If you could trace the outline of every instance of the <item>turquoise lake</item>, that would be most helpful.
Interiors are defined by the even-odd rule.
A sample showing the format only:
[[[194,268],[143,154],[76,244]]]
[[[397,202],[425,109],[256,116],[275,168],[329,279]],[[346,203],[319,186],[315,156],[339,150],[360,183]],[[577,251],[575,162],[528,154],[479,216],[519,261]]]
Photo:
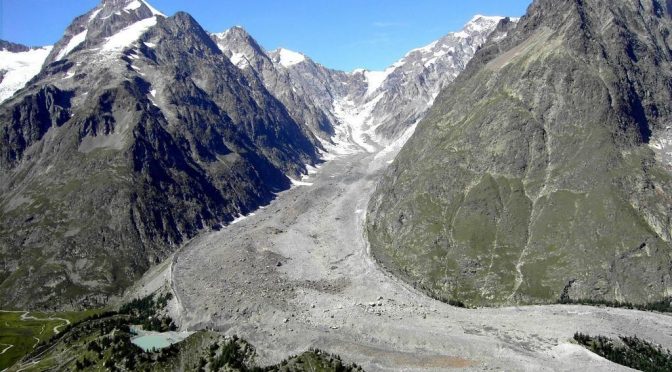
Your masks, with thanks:
[[[159,335],[145,335],[132,339],[132,343],[140,347],[146,351],[150,351],[153,349],[161,349],[170,346],[171,342],[165,336]]]

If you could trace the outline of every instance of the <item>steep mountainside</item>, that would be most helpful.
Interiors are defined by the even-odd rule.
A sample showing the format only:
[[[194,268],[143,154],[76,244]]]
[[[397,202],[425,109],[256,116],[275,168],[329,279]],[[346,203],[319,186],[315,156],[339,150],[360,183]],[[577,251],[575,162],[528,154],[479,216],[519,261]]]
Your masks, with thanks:
[[[671,1],[537,0],[506,38],[487,42],[461,76],[438,96],[435,105],[388,170],[369,205],[368,232],[374,255],[399,275],[440,296],[459,299],[472,304],[538,303],[568,299],[597,299],[642,302],[656,300],[672,294],[672,176],[663,162],[661,135],[672,119]]]
[[[369,87],[365,99],[373,105],[370,114],[376,137],[381,137],[385,140],[393,140],[398,137],[406,130],[423,118],[441,90],[454,80],[464,69],[475,53],[504,18],[478,15],[469,21],[461,31],[451,33],[424,47],[410,51],[406,56],[383,72],[378,72],[377,75],[369,73]],[[518,21],[507,18],[500,27],[498,35],[504,34]]]
[[[0,103],[11,97],[14,93],[25,86],[25,84],[39,72],[52,47],[48,46],[39,48],[32,48],[22,45],[0,40]]]
[[[303,85],[295,83],[291,78],[285,66],[280,63],[274,63],[271,58],[255,40],[241,27],[234,27],[222,33],[213,34],[213,38],[219,47],[235,65],[241,69],[246,76],[253,79],[260,79],[271,93],[283,103],[292,117],[298,122],[306,124],[306,128],[323,140],[328,141],[333,134],[336,121],[329,107],[314,102],[311,95],[306,92]]]
[[[77,18],[51,52],[42,71],[23,90],[0,106],[0,258],[0,307],[36,307],[45,308],[98,306],[133,282],[148,266],[165,258],[179,243],[195,235],[198,231],[245,214],[272,199],[275,193],[290,186],[287,175],[295,177],[306,171],[305,165],[318,161],[316,150],[306,131],[291,118],[284,106],[267,91],[261,81],[242,74],[217,47],[210,37],[189,15],[182,13],[166,18],[142,1],[106,1],[87,14]]]

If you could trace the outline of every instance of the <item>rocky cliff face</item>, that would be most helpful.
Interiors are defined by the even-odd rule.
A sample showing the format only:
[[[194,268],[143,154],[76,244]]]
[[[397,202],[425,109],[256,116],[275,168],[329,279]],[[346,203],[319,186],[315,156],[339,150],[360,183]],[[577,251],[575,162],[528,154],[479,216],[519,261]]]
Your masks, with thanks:
[[[271,200],[275,193],[290,187],[289,178],[305,173],[305,165],[318,161],[315,145],[303,127],[294,121],[280,101],[272,96],[259,79],[245,75],[229,61],[205,31],[185,12],[166,18],[142,1],[104,1],[98,8],[74,21],[63,40],[56,44],[42,71],[20,92],[0,106],[0,289],[0,307],[71,308],[103,305],[110,296],[118,294],[152,264],[164,259],[182,242],[202,230],[226,222]],[[85,38],[72,48],[74,37],[85,32]]]
[[[329,107],[322,106],[319,101],[316,102],[303,85],[295,82],[287,70],[287,66],[282,65],[279,61],[273,61],[268,53],[243,29],[239,27],[234,27],[222,33],[213,34],[213,39],[225,54],[248,78],[261,80],[268,91],[281,101],[295,121],[305,124],[305,128],[309,130],[308,137],[314,134],[324,141],[329,141],[334,132],[335,119]],[[314,143],[319,146],[319,142]]]
[[[17,53],[26,52],[34,48],[29,47],[25,45],[14,43],[8,41],[2,40],[0,40],[0,50],[7,51],[14,53]]]
[[[654,301],[672,294],[672,177],[665,163],[666,131],[671,119],[671,5],[670,1],[537,0],[506,38],[494,37],[480,50],[462,75],[440,94],[430,112],[388,170],[369,206],[368,232],[374,255],[399,275],[440,296],[460,299],[472,304],[539,303],[568,299],[597,299],[640,302]]]

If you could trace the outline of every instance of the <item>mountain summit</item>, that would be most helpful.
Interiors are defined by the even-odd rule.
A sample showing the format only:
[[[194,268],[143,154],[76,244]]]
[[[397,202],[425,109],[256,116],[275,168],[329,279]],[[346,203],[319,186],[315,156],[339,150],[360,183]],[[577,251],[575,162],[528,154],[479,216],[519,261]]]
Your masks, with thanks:
[[[73,50],[80,47],[93,47],[105,42],[102,49],[106,51],[125,47],[129,43],[136,40],[145,30],[156,24],[156,17],[164,15],[143,0],[105,0],[90,12],[76,18],[67,29],[62,39],[57,42],[46,61],[48,63],[63,59]]]
[[[375,256],[402,276],[441,297],[454,298],[473,304],[539,303],[586,299],[645,303],[669,296],[672,285],[672,176],[648,142],[657,140],[672,120],[671,28],[669,1],[536,0],[517,26],[504,39],[494,37],[480,50],[457,80],[440,94],[430,112],[388,170],[369,205],[368,233]]]

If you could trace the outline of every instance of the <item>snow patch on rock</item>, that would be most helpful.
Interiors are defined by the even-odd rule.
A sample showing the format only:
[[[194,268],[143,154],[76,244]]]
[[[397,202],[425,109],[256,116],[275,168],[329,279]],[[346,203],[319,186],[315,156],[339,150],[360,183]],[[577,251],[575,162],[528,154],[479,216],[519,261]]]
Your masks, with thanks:
[[[313,186],[313,183],[306,182],[302,181],[296,180],[290,177],[289,179],[290,179],[292,186]]]
[[[300,53],[289,50],[287,49],[281,48],[278,49],[279,63],[285,67],[289,67],[305,61],[305,56]]]
[[[135,10],[141,7],[142,5],[142,3],[138,0],[134,0],[124,7],[124,10],[129,11]]]
[[[237,53],[233,53],[229,60],[235,65],[240,68],[242,68],[248,65],[248,59],[246,55],[244,53],[240,52],[235,52]]]
[[[89,23],[93,21],[98,15],[102,10],[102,8],[101,8],[93,11],[93,12],[89,17],[88,21]]]
[[[88,31],[89,30],[85,30],[75,35],[71,38],[66,46],[62,49],[58,53],[55,60],[58,61],[68,55],[69,53],[83,42],[85,41]]]
[[[366,96],[369,96],[378,90],[383,84],[387,78],[396,68],[395,66],[392,66],[383,71],[364,71],[364,74],[367,80],[368,86]]]
[[[0,103],[11,97],[15,92],[24,87],[26,83],[36,75],[40,71],[43,64],[52,49],[52,45],[37,49],[33,49],[25,52],[14,53],[6,50],[0,50],[0,70],[6,71],[5,75],[0,83]]]
[[[161,16],[165,17],[165,15],[152,6],[146,1],[142,0],[137,0],[137,2],[140,2],[146,6],[151,11],[153,15],[157,16]]]
[[[107,39],[102,48],[102,52],[118,52],[126,48],[139,39],[142,34],[152,27],[156,25],[157,21],[156,17],[151,17],[137,22],[125,28]]]

